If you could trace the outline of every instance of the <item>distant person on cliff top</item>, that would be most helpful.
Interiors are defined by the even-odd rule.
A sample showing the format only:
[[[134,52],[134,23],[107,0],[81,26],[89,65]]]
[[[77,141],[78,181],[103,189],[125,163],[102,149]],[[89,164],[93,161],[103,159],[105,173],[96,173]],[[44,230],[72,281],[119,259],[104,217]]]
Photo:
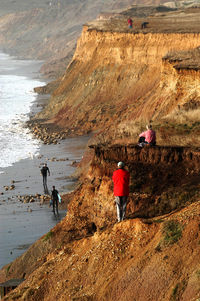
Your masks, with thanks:
[[[128,21],[128,26],[131,30],[133,26],[132,27],[133,23],[133,22],[131,18],[129,18]]]
[[[144,147],[142,146],[148,145],[155,146],[156,144],[156,134],[154,130],[153,130],[151,125],[148,125],[146,126],[147,130],[143,132],[139,135],[140,139],[139,137],[139,146]]]
[[[46,163],[45,163],[41,170],[41,174],[43,177],[43,183],[44,189],[47,189],[47,172],[50,177],[50,171]]]
[[[149,22],[143,22],[141,25],[141,29],[143,29],[147,28],[147,24],[148,26]]]
[[[58,208],[59,194],[57,190],[56,191],[55,186],[51,187],[53,188],[52,191],[52,195],[53,209],[54,215],[55,213],[55,208],[56,206],[56,211],[58,215]]]
[[[117,212],[117,216],[118,222],[122,221],[124,219],[126,211],[127,201],[129,193],[129,184],[130,176],[129,172],[124,169],[125,165],[123,162],[118,162],[118,169],[113,172],[113,176],[112,177],[114,185],[114,190],[115,200]]]

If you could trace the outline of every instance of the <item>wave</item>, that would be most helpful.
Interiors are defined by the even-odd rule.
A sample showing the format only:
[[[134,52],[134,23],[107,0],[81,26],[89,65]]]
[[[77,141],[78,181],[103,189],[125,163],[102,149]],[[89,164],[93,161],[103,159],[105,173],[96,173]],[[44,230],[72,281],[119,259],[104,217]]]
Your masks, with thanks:
[[[36,99],[37,93],[32,92],[34,87],[43,85],[46,83],[33,78],[30,70],[33,65],[35,67],[33,61],[17,60],[4,54],[0,53],[0,168],[5,168],[22,159],[24,159],[37,154],[40,148],[40,142],[32,137],[28,129],[24,127],[25,123],[29,118],[29,114],[33,103]],[[22,69],[26,69],[25,73],[29,70],[29,74],[24,74]]]

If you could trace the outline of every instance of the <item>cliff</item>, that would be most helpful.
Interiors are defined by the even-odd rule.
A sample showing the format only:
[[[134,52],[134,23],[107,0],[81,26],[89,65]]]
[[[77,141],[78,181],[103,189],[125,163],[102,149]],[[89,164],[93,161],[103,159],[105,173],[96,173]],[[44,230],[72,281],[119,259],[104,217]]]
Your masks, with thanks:
[[[94,154],[88,173],[84,178],[81,185],[77,190],[68,208],[67,216],[54,228],[33,245],[27,252],[1,271],[1,279],[19,278],[25,276],[26,280],[3,300],[120,300],[196,300],[199,296],[199,215],[200,211],[199,200],[199,168],[200,154],[198,149],[171,147],[140,148],[133,145],[115,145],[108,147],[104,145],[92,146]],[[124,160],[131,173],[131,191],[126,220],[120,223],[116,223],[116,214],[113,200],[111,176],[119,160]]]
[[[145,301],[149,300],[164,301],[180,300],[187,301],[200,299],[199,286],[199,243],[200,153],[197,147],[170,146],[170,144],[198,146],[199,120],[198,108],[199,104],[199,37],[200,22],[198,9],[179,11],[154,11],[153,15],[140,16],[141,10],[137,11],[138,15],[134,22],[133,30],[127,29],[127,16],[135,8],[131,8],[128,12],[85,25],[72,61],[68,67],[45,110],[39,114],[36,118],[46,118],[46,125],[50,122],[62,127],[62,132],[68,135],[83,134],[91,131],[95,132],[90,150],[93,154],[89,169],[82,174],[80,184],[74,194],[68,207],[67,216],[53,229],[30,247],[28,251],[0,271],[0,280],[25,277],[25,281],[3,300],[26,300],[30,301],[43,300],[130,300]],[[130,193],[126,219],[120,223],[116,223],[116,210],[113,200],[112,174],[120,160],[125,162],[131,174]],[[139,130],[151,120],[157,131],[159,146],[141,148],[133,144]],[[141,29],[141,23],[147,19],[149,23],[147,29]],[[110,144],[104,143],[108,140]]]
[[[127,25],[124,16],[118,16],[109,20],[99,20],[84,26],[73,59],[61,81],[60,85],[54,92],[46,109],[37,117],[47,119],[60,125],[68,135],[87,133],[91,131],[98,131],[100,141],[136,142],[137,134],[146,123],[152,120],[156,129],[165,125],[165,130],[170,127],[169,133],[164,135],[159,131],[159,144],[166,144],[165,136],[177,137],[166,142],[170,144],[190,144],[194,136],[186,135],[191,138],[185,142],[182,138],[185,128],[177,128],[177,124],[186,124],[192,127],[193,123],[199,123],[198,105],[199,97],[198,91],[199,79],[199,70],[193,58],[192,51],[199,46],[199,36],[200,23],[198,22],[199,10],[186,11],[182,20],[182,12],[167,12],[154,14],[153,17],[135,18],[133,30],[127,30]],[[183,51],[190,51],[191,63],[189,69],[186,64],[179,68],[169,56],[176,52],[176,58],[180,65]],[[145,20],[149,22],[147,29],[141,30],[140,25]],[[180,117],[177,122],[173,121],[178,110]],[[196,108],[190,106],[190,102],[197,103]],[[186,107],[190,110],[185,115]],[[187,134],[190,130],[186,125]],[[171,133],[173,127],[173,135]]]
[[[99,0],[89,1],[83,1],[79,0],[75,1],[55,0],[48,1],[44,0],[36,0],[27,2],[26,0],[1,0],[0,7],[0,47],[2,51],[21,58],[38,59],[45,61],[41,71],[47,76],[56,78],[63,74],[73,55],[77,39],[81,32],[82,24],[97,17],[102,10],[108,10],[112,11],[125,8],[135,1],[127,0],[122,1],[116,0],[109,0],[105,3]]]

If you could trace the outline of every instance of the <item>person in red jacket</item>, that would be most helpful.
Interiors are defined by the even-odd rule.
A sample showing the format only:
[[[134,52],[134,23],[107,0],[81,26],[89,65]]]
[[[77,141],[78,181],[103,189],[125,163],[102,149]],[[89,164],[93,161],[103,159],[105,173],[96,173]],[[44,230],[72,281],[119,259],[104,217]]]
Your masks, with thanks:
[[[124,219],[126,211],[127,200],[129,193],[129,184],[130,176],[129,172],[124,169],[124,165],[125,166],[123,162],[118,162],[118,168],[117,170],[113,172],[113,176],[112,177],[114,185],[114,192],[116,205],[117,211],[117,216],[118,222],[122,221]]]

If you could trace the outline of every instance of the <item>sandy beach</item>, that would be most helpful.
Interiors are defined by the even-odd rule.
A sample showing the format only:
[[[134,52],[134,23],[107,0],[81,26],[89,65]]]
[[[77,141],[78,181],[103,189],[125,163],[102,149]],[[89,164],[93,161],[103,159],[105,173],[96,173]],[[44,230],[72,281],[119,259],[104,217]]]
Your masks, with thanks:
[[[40,202],[40,198],[36,199],[32,202],[25,202],[24,197],[32,195],[44,195],[43,183],[40,171],[44,163],[47,163],[50,170],[50,176],[48,176],[48,189],[50,195],[53,184],[60,194],[73,190],[76,179],[72,176],[76,168],[74,162],[79,162],[82,157],[88,141],[89,137],[80,137],[76,138],[70,138],[60,141],[56,144],[45,145],[42,141],[36,140],[38,147],[36,155],[31,152],[29,158],[22,159],[7,167],[0,167],[0,268],[20,255],[34,242],[58,223],[66,214],[66,209],[63,210],[61,205],[59,209],[59,216],[54,216],[48,202]],[[12,74],[24,77],[25,76],[33,80],[37,79],[44,85],[44,81],[40,78],[39,69],[41,65],[41,61],[31,61],[29,62],[6,58],[4,65],[5,69],[2,74],[7,75]],[[48,101],[50,95],[38,95],[37,99],[32,103],[31,110],[29,114],[30,118],[42,109]],[[30,137],[34,142],[34,137]],[[21,146],[26,148],[26,144]]]
[[[89,137],[81,137],[79,138],[71,138],[61,141],[61,143],[56,145],[41,145],[40,158],[27,159],[19,161],[12,166],[4,169],[4,173],[0,174],[0,191],[4,193],[0,197],[0,267],[1,267],[13,260],[24,252],[33,242],[46,233],[62,219],[66,214],[66,210],[59,210],[59,216],[55,216],[52,212],[52,208],[47,204],[41,204],[37,202],[25,204],[18,200],[18,196],[28,195],[37,193],[42,194],[44,193],[43,189],[42,178],[40,174],[40,168],[45,161],[48,164],[51,174],[48,178],[48,186],[49,192],[54,184],[60,193],[71,191],[75,180],[72,176],[75,170],[71,163],[75,161],[80,162]],[[11,190],[5,191],[4,186],[9,185],[14,181],[15,189]]]

